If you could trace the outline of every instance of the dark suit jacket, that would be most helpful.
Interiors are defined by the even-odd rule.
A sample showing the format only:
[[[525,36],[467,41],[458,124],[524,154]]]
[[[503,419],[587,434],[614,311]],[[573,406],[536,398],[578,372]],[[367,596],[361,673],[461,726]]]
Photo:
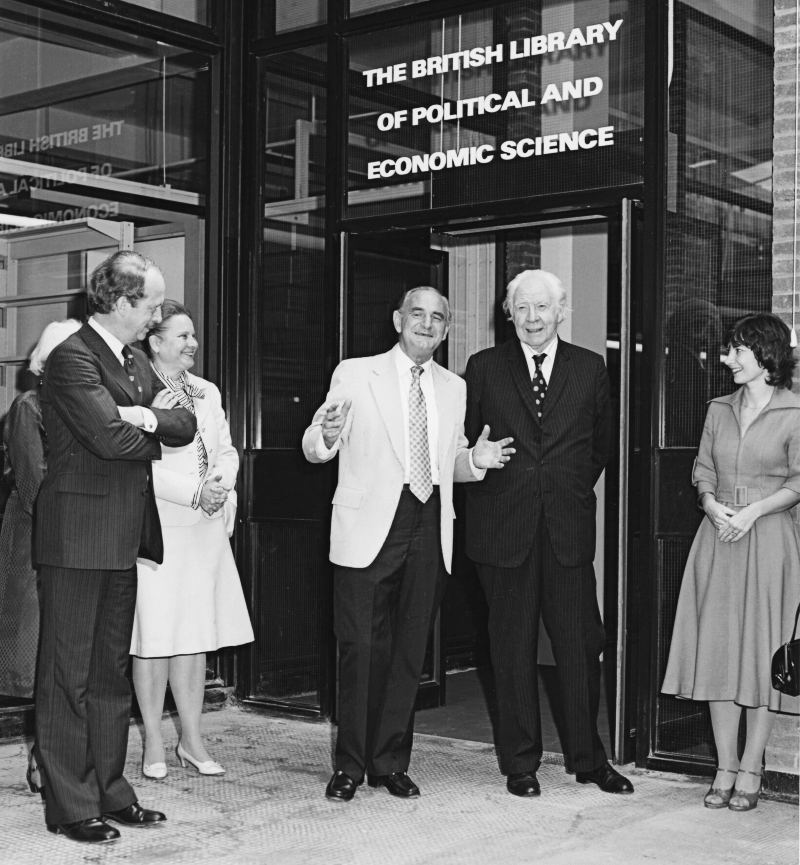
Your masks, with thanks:
[[[593,489],[610,456],[612,433],[608,378],[603,359],[598,354],[560,340],[543,408],[542,425],[537,419],[528,367],[519,341],[515,338],[499,346],[479,352],[469,359],[466,371],[467,391],[466,434],[473,445],[485,424],[490,424],[492,441],[511,435],[516,453],[501,471],[489,471],[483,482],[467,487],[467,516],[466,553],[475,562],[503,567],[516,567],[526,559],[534,540],[534,519],[541,509],[556,557],[562,565],[570,567],[592,563],[595,550],[595,521],[596,501]]]
[[[126,370],[94,329],[87,324],[54,349],[47,361],[40,398],[47,443],[47,471],[36,504],[35,549],[37,564],[79,569],[122,570],[132,567],[140,554],[159,562],[163,556],[161,532],[151,481],[150,460],[161,458],[160,436],[181,444],[191,442],[196,429],[195,417],[185,409],[153,409],[158,422],[157,435],[149,434],[121,420],[116,405],[148,405],[153,397],[151,370],[143,352],[133,348],[136,383],[131,383]]]

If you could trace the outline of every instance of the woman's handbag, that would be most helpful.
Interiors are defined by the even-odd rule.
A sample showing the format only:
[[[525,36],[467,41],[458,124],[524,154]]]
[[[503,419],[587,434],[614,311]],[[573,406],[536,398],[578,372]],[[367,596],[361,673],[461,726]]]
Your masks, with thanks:
[[[771,667],[771,674],[772,686],[777,690],[790,696],[800,696],[800,639],[796,638],[800,608],[799,604],[796,616],[792,636],[788,642],[780,646],[773,656]]]

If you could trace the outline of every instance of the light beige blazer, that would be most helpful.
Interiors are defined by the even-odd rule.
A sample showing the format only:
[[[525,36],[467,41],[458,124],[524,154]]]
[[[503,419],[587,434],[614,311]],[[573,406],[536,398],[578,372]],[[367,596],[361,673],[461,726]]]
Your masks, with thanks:
[[[201,508],[193,509],[191,504],[201,479],[199,473],[195,441],[179,448],[162,446],[162,460],[153,462],[153,479],[156,501],[162,526],[190,526],[204,519],[225,519],[228,535],[232,533],[238,499],[234,488],[239,464],[238,453],[232,444],[229,427],[221,403],[220,393],[215,384],[187,372],[188,382],[203,392],[204,397],[193,399],[198,430],[207,451],[210,476],[221,474],[221,483],[230,490],[226,504],[210,517]]]
[[[307,460],[313,463],[326,462],[339,453],[338,484],[333,499],[330,550],[330,561],[339,565],[363,569],[373,562],[387,537],[403,488],[405,435],[397,369],[391,352],[375,356],[345,360],[334,371],[328,396],[303,435],[302,447]],[[439,424],[438,461],[440,480],[442,557],[448,572],[451,568],[454,511],[452,501],[453,481],[473,481],[478,479],[470,469],[468,444],[464,434],[466,387],[462,378],[433,363],[432,373]],[[320,456],[321,428],[327,405],[348,398],[353,402],[341,436],[326,455]]]

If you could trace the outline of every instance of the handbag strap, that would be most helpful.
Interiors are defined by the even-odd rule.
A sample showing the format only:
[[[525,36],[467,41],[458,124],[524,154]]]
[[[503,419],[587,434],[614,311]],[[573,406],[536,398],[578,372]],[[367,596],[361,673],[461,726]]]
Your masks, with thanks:
[[[800,603],[798,606],[795,618],[793,633],[790,641],[795,641],[798,625],[798,621],[800,618]]]

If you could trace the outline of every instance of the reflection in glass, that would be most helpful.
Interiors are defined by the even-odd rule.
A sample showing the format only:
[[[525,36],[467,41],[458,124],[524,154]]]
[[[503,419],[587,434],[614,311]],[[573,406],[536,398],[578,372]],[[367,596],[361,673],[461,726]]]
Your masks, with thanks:
[[[142,195],[140,184],[157,187],[160,200],[198,204],[197,195],[205,189],[208,165],[208,77],[206,59],[162,43],[98,30],[92,33],[79,31],[61,15],[32,15],[26,6],[8,1],[3,7],[16,15],[0,20],[0,61],[5,72],[0,80],[0,98],[5,109],[0,117],[0,203],[20,214],[53,221],[88,216],[107,218],[117,215],[102,193],[94,192],[81,211],[65,206],[64,193],[90,187]],[[194,199],[180,196],[180,191],[192,191]]]
[[[665,382],[664,446],[697,447],[708,400],[734,389],[731,377],[719,364],[718,347],[723,332],[734,320],[751,311],[772,309],[771,255],[772,231],[771,179],[772,167],[772,46],[685,5],[676,4],[676,61],[670,91],[672,146],[677,149],[677,166],[669,181],[674,201],[668,220],[666,317],[664,354]],[[771,38],[771,21],[765,19],[759,32]]]

